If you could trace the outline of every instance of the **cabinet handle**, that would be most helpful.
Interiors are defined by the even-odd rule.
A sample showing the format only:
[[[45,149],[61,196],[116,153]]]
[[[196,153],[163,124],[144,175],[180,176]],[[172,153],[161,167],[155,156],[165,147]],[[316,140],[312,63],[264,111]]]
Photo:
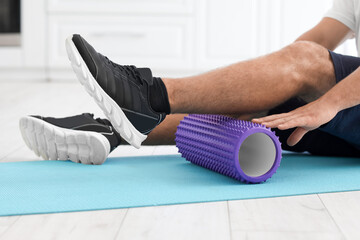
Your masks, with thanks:
[[[90,39],[92,37],[100,38],[109,37],[111,38],[118,37],[137,38],[143,38],[147,35],[146,34],[139,32],[132,32],[128,31],[130,32],[121,32],[103,33],[95,33],[89,34]]]

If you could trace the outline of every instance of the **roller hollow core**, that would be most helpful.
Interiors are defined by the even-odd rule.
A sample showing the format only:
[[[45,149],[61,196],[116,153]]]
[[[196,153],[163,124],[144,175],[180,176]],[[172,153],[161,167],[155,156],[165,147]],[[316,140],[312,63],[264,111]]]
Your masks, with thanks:
[[[187,160],[193,163],[236,179],[246,183],[260,183],[266,181],[275,173],[281,162],[281,145],[277,136],[271,130],[262,125],[246,121],[239,120],[219,115],[208,115],[190,114],[181,121],[177,129],[176,136],[176,144],[182,156]]]
[[[245,174],[251,177],[258,177],[265,174],[271,169],[275,162],[276,158],[276,148],[274,143],[268,135],[264,133],[254,133],[246,138],[240,147],[238,155],[240,167]]]

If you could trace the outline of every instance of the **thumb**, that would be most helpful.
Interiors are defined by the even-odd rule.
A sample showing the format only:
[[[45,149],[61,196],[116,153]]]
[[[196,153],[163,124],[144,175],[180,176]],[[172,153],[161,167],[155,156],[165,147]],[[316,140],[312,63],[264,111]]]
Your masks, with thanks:
[[[290,146],[293,146],[299,142],[302,138],[302,137],[309,131],[301,127],[297,127],[289,137],[287,140],[287,144]]]

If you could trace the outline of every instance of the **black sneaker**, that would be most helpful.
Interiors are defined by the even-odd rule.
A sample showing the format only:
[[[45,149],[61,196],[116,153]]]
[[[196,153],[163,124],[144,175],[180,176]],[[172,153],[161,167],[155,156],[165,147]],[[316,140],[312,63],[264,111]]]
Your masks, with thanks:
[[[74,162],[88,164],[102,164],[106,159],[109,153],[117,147],[121,142],[121,137],[112,127],[111,123],[105,119],[94,119],[93,114],[85,113],[84,114],[63,118],[58,118],[35,116],[27,116],[20,119],[19,125],[22,136],[27,146],[37,154],[46,160],[70,160]]]
[[[116,130],[120,133],[121,137],[135,147],[139,148],[149,132],[165,119],[166,114],[170,113],[168,98],[165,86],[160,78],[153,78],[151,70],[147,68],[136,68],[135,66],[119,65],[111,61],[106,57],[95,51],[96,50],[79,35],[76,34],[69,37],[66,41],[66,49],[74,71],[82,85],[83,84],[87,91],[95,100],[112,124]],[[163,111],[154,108],[154,102],[163,101]],[[150,100],[150,93],[153,95]],[[157,90],[151,91],[155,88]]]

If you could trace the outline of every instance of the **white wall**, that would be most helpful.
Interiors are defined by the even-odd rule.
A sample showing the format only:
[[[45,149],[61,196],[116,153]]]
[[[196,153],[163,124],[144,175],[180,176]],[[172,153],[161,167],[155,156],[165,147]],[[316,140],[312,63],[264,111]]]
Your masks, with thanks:
[[[74,77],[67,59],[64,44],[65,38],[72,33],[80,33],[105,55],[119,63],[151,67],[157,75],[178,76],[192,74],[272,52],[294,41],[297,37],[320,21],[325,12],[331,7],[332,0],[141,0],[85,0],[37,0],[27,1],[23,0],[23,22],[22,46],[18,48],[0,48],[0,80],[13,78],[63,80],[72,80]],[[356,55],[355,42],[349,42],[337,49],[342,53]]]

